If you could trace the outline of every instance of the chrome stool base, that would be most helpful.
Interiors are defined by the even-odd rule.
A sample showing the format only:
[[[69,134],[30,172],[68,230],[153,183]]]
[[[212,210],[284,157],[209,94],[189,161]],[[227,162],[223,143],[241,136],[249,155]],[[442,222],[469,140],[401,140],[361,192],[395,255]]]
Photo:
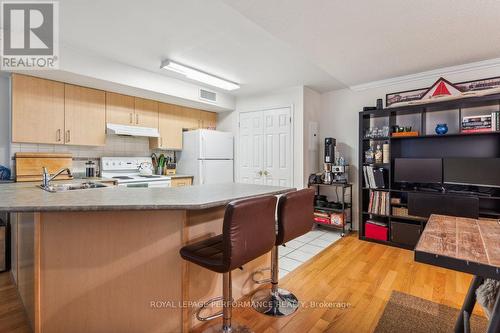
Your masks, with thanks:
[[[294,313],[299,308],[299,302],[296,296],[289,291],[281,288],[277,288],[277,292],[273,292],[272,289],[259,290],[253,295],[251,300],[253,309],[262,314],[274,317],[288,316]]]
[[[253,333],[253,331],[249,328],[246,326],[239,324],[238,322],[232,321],[231,327],[229,328],[225,328],[221,326],[220,325],[220,324],[209,327],[202,332],[204,333]]]

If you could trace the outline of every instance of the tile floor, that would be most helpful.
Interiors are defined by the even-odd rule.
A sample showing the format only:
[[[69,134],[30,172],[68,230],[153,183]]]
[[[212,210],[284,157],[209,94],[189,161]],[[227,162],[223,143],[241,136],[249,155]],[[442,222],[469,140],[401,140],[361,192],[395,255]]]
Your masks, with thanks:
[[[336,231],[336,230],[317,227],[317,228],[306,234],[289,242],[284,246],[279,246],[279,277],[281,278],[298,267],[303,263],[310,259],[327,247],[329,246],[341,238],[341,231]]]

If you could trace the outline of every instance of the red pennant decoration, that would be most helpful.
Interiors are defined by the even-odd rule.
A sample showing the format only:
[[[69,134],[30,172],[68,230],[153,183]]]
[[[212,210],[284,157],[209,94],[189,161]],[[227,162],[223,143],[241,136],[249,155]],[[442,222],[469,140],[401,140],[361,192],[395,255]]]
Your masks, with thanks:
[[[432,97],[439,96],[447,95],[451,95],[451,94],[446,86],[446,85],[442,80],[438,85],[438,87],[437,87],[432,95]]]

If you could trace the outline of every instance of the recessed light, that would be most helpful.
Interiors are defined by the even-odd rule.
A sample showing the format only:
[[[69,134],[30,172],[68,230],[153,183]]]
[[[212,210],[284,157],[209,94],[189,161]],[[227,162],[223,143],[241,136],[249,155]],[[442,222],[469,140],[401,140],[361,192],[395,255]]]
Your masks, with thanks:
[[[226,80],[199,70],[167,59],[167,60],[162,61],[160,68],[170,70],[183,75],[190,79],[194,80],[229,91],[239,89],[240,85],[236,83]]]

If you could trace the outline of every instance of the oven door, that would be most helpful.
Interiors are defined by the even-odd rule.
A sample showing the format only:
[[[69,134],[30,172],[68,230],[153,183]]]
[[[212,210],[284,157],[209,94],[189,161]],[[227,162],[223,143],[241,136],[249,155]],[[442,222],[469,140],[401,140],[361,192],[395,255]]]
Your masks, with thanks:
[[[133,188],[160,188],[171,187],[171,182],[170,180],[167,180],[163,181],[143,182],[122,183],[118,184],[118,186]]]

